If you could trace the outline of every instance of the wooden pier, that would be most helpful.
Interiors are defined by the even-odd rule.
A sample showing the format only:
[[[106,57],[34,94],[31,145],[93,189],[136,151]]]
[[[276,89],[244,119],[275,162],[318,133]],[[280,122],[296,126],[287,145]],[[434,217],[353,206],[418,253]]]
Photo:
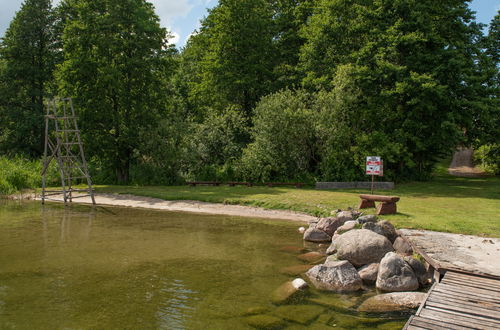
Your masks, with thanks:
[[[451,271],[446,271],[441,281],[435,283],[429,291],[428,296],[415,315],[410,318],[403,329],[411,330],[432,329],[500,329],[500,279],[492,277],[488,277]]]

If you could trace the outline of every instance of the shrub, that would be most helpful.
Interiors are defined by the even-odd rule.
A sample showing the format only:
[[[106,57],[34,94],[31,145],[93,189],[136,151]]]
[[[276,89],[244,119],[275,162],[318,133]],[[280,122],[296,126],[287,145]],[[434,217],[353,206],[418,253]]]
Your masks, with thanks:
[[[23,189],[33,188],[37,188],[41,186],[41,178],[42,162],[39,160],[28,160],[18,157],[14,158],[0,157],[0,194],[8,195]],[[47,185],[53,185],[58,183],[58,177],[54,162],[49,169]]]
[[[248,126],[247,120],[240,109],[230,107],[221,114],[213,111],[208,114],[203,123],[193,123],[187,130],[192,133],[187,135],[186,138],[183,169],[184,175],[187,179],[206,180],[230,180],[235,179],[234,168],[236,161],[240,159],[242,151],[249,139]]]
[[[315,125],[317,116],[315,112],[311,110],[310,103],[311,98],[310,94],[302,90],[295,91],[285,90],[262,98],[255,110],[254,125],[252,132],[253,142],[244,150],[242,159],[239,168],[243,177],[248,180],[261,181],[277,180],[282,181],[294,179],[304,181],[311,181],[318,162],[316,156],[316,140]]]
[[[474,155],[474,159],[477,164],[485,171],[492,174],[496,175],[500,175],[500,144],[487,144],[489,145],[484,145],[480,147],[475,151]]]

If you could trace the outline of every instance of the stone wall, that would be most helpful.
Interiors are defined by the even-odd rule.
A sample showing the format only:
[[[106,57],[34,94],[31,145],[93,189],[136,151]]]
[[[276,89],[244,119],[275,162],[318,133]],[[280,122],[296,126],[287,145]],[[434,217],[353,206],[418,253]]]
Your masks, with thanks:
[[[362,189],[371,189],[371,181],[367,181],[363,182],[316,182],[316,189],[357,189],[355,188]],[[374,182],[374,189],[387,190],[392,190],[395,186],[394,182]]]

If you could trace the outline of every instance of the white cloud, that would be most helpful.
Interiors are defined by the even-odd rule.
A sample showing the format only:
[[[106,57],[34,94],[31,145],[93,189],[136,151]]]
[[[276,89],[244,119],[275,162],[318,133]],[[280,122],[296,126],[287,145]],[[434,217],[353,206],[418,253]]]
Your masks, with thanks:
[[[162,21],[162,24],[165,26],[169,23],[176,18],[181,17],[186,17],[192,9],[193,5],[187,0],[150,0],[155,7],[157,15],[159,16]]]
[[[180,34],[174,31],[170,31],[172,30],[169,28],[168,29],[170,32],[171,37],[168,42],[170,44],[178,44],[178,43],[180,39]]]

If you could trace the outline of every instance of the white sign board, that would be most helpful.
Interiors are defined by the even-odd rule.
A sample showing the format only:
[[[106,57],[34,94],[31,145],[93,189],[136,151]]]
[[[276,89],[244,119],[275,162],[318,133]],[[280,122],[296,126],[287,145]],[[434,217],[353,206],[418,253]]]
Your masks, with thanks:
[[[368,156],[366,160],[366,165],[381,165],[381,157],[377,156]]]
[[[381,159],[381,157],[377,156],[368,156],[366,160],[366,175],[376,175],[378,176],[383,175],[383,165]]]

